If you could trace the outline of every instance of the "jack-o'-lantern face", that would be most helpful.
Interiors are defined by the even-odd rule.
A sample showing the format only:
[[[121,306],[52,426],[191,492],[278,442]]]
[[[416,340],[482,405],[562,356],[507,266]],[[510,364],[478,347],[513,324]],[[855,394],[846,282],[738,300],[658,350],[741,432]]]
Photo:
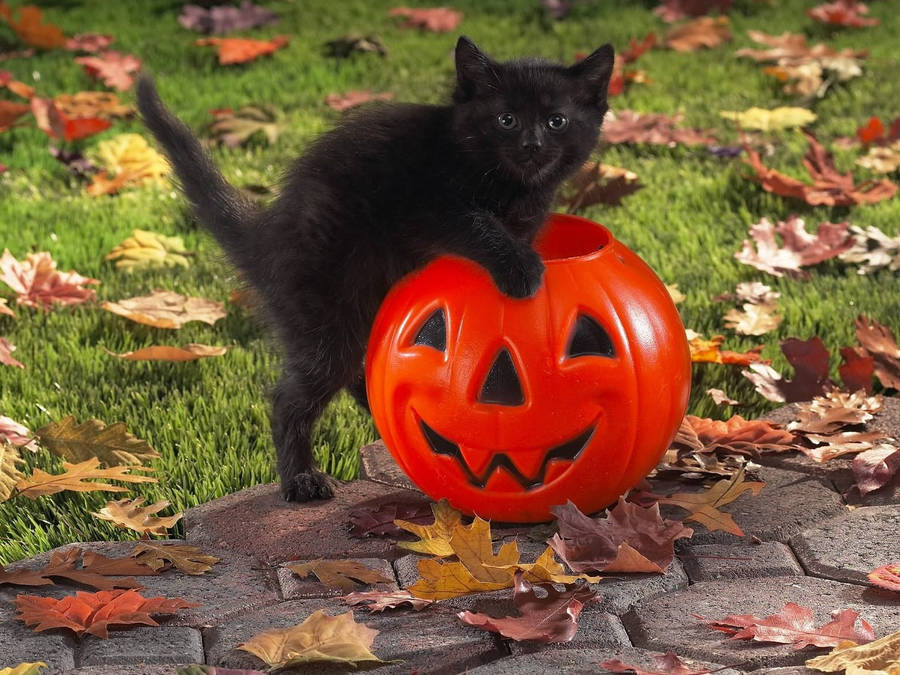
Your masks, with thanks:
[[[400,283],[385,300],[373,327],[367,362],[368,395],[376,425],[401,467],[432,498],[446,497],[458,509],[501,521],[524,522],[549,519],[549,507],[571,500],[588,513],[611,503],[656,464],[678,427],[686,407],[690,364],[683,328],[665,288],[643,263],[599,226],[579,218],[555,216],[536,245],[547,264],[544,283],[533,298],[518,300],[501,295],[484,269],[465,259],[443,257]]]

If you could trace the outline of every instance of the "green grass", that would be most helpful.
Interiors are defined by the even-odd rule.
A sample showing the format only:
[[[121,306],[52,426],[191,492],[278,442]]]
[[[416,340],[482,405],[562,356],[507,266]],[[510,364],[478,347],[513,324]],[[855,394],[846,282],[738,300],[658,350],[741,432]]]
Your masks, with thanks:
[[[44,313],[21,307],[18,320],[0,316],[0,333],[16,345],[27,370],[0,366],[0,412],[34,429],[66,415],[122,422],[159,451],[159,485],[137,486],[133,492],[183,509],[275,477],[265,392],[278,378],[278,358],[263,328],[242,308],[228,305],[228,317],[212,327],[194,323],[175,333],[134,324],[90,305]],[[736,262],[732,257],[753,222],[801,214],[809,224],[847,219],[859,226],[875,225],[891,235],[900,232],[900,199],[849,209],[813,208],[774,196],[742,177],[750,171],[740,162],[712,158],[703,149],[620,146],[607,150],[602,160],[637,171],[646,187],[617,208],[591,207],[584,215],[603,223],[647,261],[667,283],[677,283],[688,298],[681,307],[685,325],[706,334],[727,333],[727,346],[737,350],[763,341],[776,369],[787,369],[777,345],[781,338],[820,336],[832,352],[853,341],[852,319],[860,312],[900,330],[897,275],[886,271],[864,276],[837,262],[820,265],[808,280],[778,280]],[[71,34],[88,31],[114,34],[117,49],[141,56],[168,104],[194,128],[207,123],[209,109],[264,101],[284,108],[288,125],[277,145],[213,151],[226,176],[237,184],[273,184],[288,161],[340,118],[322,103],[326,93],[362,88],[394,91],[399,100],[440,102],[454,81],[450,54],[457,35],[401,30],[386,11],[396,3],[368,0],[265,2],[283,17],[279,24],[246,33],[254,37],[290,34],[288,48],[246,66],[218,67],[212,49],[192,46],[197,36],[175,22],[182,2],[158,0],[43,3],[47,18]],[[0,179],[0,244],[21,259],[29,250],[49,250],[62,268],[101,279],[99,299],[119,299],[161,288],[223,300],[236,283],[216,244],[191,221],[181,198],[169,189],[133,189],[115,197],[93,198],[47,152],[47,138],[38,129],[23,127],[0,134],[0,161],[11,168]],[[900,34],[900,16],[884,3],[871,3],[872,13],[883,22],[877,28],[833,30],[814,24],[804,13],[811,2],[738,0],[731,14],[734,42],[690,55],[654,49],[639,61],[653,83],[633,86],[611,106],[649,112],[683,112],[689,125],[718,128],[726,141],[737,138],[718,110],[787,104],[790,100],[756,63],[733,57],[736,48],[752,45],[745,30],[804,32],[811,40],[871,50],[864,77],[837,87],[813,107],[820,119],[811,127],[822,141],[850,134],[872,114],[891,119],[899,113],[900,85],[895,35]],[[549,21],[531,0],[471,0],[451,3],[466,14],[461,30],[499,59],[534,53],[566,62],[608,40],[621,49],[630,37],[666,28],[649,10],[656,2],[600,2],[578,5],[564,22]],[[0,506],[0,564],[71,541],[131,537],[88,514],[105,504],[104,494],[62,494],[33,501],[17,498]],[[358,470],[358,447],[375,436],[373,425],[344,395],[329,408],[315,435],[317,459],[333,474],[350,479]],[[102,257],[136,227],[182,237],[195,255],[190,269],[120,275]],[[757,341],[726,332],[721,317],[728,307],[710,300],[745,280],[763,280],[781,293],[782,327]],[[66,51],[59,50],[1,64],[45,96],[96,88]],[[702,365],[696,368],[690,412],[724,418],[734,411],[715,408],[703,393],[713,385],[750,404],[741,414],[755,416],[771,407],[734,368]],[[184,364],[122,362],[106,355],[102,347],[121,352],[156,343],[181,344],[192,341],[233,346],[225,357]],[[390,50],[388,59],[366,54],[337,62],[322,55],[322,43],[352,30],[380,35]],[[801,177],[805,142],[797,131],[774,134],[775,152],[766,164]],[[86,149],[119,132],[144,132],[133,119],[87,141]],[[56,469],[60,464],[46,453],[27,458],[30,465]],[[0,25],[0,49],[15,48],[15,35]],[[838,152],[839,167],[851,168],[853,152]]]

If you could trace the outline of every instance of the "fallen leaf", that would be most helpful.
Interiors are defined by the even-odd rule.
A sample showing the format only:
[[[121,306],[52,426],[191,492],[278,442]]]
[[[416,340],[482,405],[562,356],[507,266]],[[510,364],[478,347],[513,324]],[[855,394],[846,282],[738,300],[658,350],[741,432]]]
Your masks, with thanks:
[[[324,48],[326,55],[335,58],[346,58],[355,53],[376,53],[382,57],[387,56],[388,50],[377,35],[364,35],[357,33],[350,33],[325,43]]]
[[[113,50],[100,52],[96,55],[79,57],[75,58],[75,62],[81,64],[89,76],[101,80],[107,86],[121,91],[125,91],[131,88],[134,80],[133,74],[139,72],[143,63],[134,55],[121,53]]]
[[[742,282],[737,284],[733,298],[741,302],[746,302],[761,305],[775,305],[781,294],[775,291],[769,286],[754,280],[753,282]],[[715,298],[716,301],[721,298]]]
[[[684,301],[686,297],[678,288],[679,285],[677,284],[666,284],[666,288],[674,304],[678,304]]]
[[[839,374],[844,385],[851,391],[863,390],[870,394],[872,390],[872,382],[874,374],[874,360],[864,348],[848,347],[843,347],[839,349],[843,362],[839,367]]]
[[[148,540],[138,543],[131,553],[132,557],[142,564],[158,572],[173,567],[184,573],[191,575],[201,575],[211,570],[213,564],[217,563],[220,559],[214,556],[203,553],[199,547],[182,544],[165,544]]]
[[[91,53],[95,53],[106,50],[114,41],[114,37],[110,35],[91,33],[81,33],[68,38],[65,43],[65,49],[72,51],[79,51]]]
[[[52,156],[67,167],[75,175],[81,177],[87,177],[99,171],[99,167],[89,160],[78,150],[62,149],[51,146],[48,149]]]
[[[816,114],[806,108],[796,107],[778,107],[771,110],[757,107],[752,107],[742,112],[730,111],[720,111],[720,116],[737,122],[740,128],[767,131],[801,127],[814,122],[817,118]]]
[[[738,334],[758,336],[773,331],[779,326],[782,320],[782,316],[774,312],[774,307],[769,305],[762,305],[750,303],[745,303],[742,311],[733,308],[723,316],[727,328],[735,330]]]
[[[324,560],[320,559],[307,563],[288,564],[283,565],[303,579],[311,574],[315,576],[319,582],[331,588],[338,588],[346,594],[356,589],[360,585],[372,585],[380,583],[391,583],[393,580],[386,577],[380,572],[352,560]]]
[[[797,450],[797,440],[792,433],[773,423],[763,420],[746,420],[738,414],[725,421],[686,415],[670,447],[680,451],[711,453],[718,451],[755,456],[762,452],[776,453]]]
[[[875,374],[884,387],[900,389],[900,350],[891,329],[864,315],[859,315],[855,321],[855,330],[857,339],[869,355],[873,358]]]
[[[900,675],[900,631],[858,646],[850,640],[839,642],[830,653],[807,660],[805,664],[807,668],[828,672],[845,671],[853,675]]]
[[[728,350],[720,350],[720,346],[726,338],[722,335],[716,335],[708,340],[697,334],[688,336],[688,341],[692,363],[714,363],[745,366],[763,361],[760,353],[765,346],[760,345],[742,353]]]
[[[485,629],[518,641],[530,640],[542,643],[559,643],[572,641],[578,628],[577,619],[584,605],[599,601],[597,594],[582,581],[567,586],[561,592],[552,584],[538,584],[544,593],[539,598],[531,583],[525,580],[522,572],[515,574],[513,602],[520,615],[515,617],[494,618],[486,614],[463,611],[456,614],[464,623]]]
[[[548,546],[534,563],[526,563],[518,562],[510,564],[494,565],[486,565],[490,567],[506,570],[512,575],[519,571],[523,572],[525,580],[532,582],[544,582],[564,584],[571,584],[579,580],[591,583],[599,583],[603,577],[583,574],[577,575],[567,575],[563,566],[555,560],[554,550]]]
[[[379,591],[355,591],[340,597],[347,604],[353,606],[362,606],[373,612],[382,612],[386,609],[395,609],[403,605],[409,605],[413,610],[418,611],[434,603],[434,601],[415,597],[408,590],[390,591]]]
[[[731,40],[730,23],[728,18],[724,16],[714,18],[708,17],[701,17],[672,28],[667,33],[663,42],[665,46],[680,52],[692,52],[704,47],[712,48]]]
[[[63,461],[63,474],[50,474],[36,467],[32,475],[20,479],[16,486],[17,494],[32,499],[65,491],[87,492],[91,491],[126,492],[127,488],[100,482],[88,482],[88,479],[109,479],[131,483],[147,483],[158,482],[155,477],[128,473],[132,471],[153,471],[151,467],[131,466],[115,466],[103,469],[99,468],[100,462],[96,457],[75,464]]]
[[[866,621],[860,620],[857,627],[858,613],[849,609],[833,612],[832,621],[818,628],[811,610],[793,603],[787,603],[779,613],[762,618],[751,615],[731,615],[719,620],[708,620],[695,614],[701,620],[713,629],[732,634],[732,639],[751,639],[755,641],[793,644],[795,649],[801,649],[808,646],[827,647],[834,647],[842,640],[851,640],[856,643],[864,643],[874,640],[874,634],[871,627]]]
[[[47,667],[47,664],[43,662],[24,662],[12,667],[8,667],[0,668],[0,675],[41,675],[42,669]]]
[[[373,101],[386,101],[394,99],[394,94],[390,92],[373,93],[367,90],[350,90],[340,94],[331,93],[327,95],[325,101],[328,106],[337,111],[343,111]]]
[[[421,8],[417,9],[406,7],[398,7],[392,9],[388,12],[390,16],[399,16],[407,19],[399,26],[402,28],[421,28],[428,31],[437,32],[451,32],[455,30],[463,18],[463,13],[446,7],[432,8]]]
[[[79,425],[74,415],[70,415],[59,422],[52,422],[38,429],[36,433],[42,444],[57,455],[70,462],[79,463],[92,459],[107,467],[140,465],[159,456],[148,442],[137,438],[126,430],[125,422],[117,422],[108,426],[100,420],[92,418]]]
[[[568,213],[574,213],[588,206],[599,204],[620,206],[622,199],[644,187],[639,181],[637,174],[626,169],[589,161],[583,165],[564,187],[556,203],[567,205]]]
[[[128,175],[128,184],[152,182],[162,186],[166,185],[166,178],[171,172],[171,167],[167,159],[150,145],[144,137],[138,134],[125,133],[100,142],[94,154],[109,174],[117,176]]]
[[[833,408],[847,408],[860,410],[872,414],[883,410],[884,397],[880,395],[872,396],[861,390],[857,390],[852,393],[834,389],[826,392],[823,396],[814,397],[809,403],[797,403],[797,408],[799,412],[807,411],[819,415],[823,415]]]
[[[32,98],[35,94],[34,88],[20,81],[14,79],[12,75],[9,71],[0,71],[0,87],[4,87],[18,96],[27,99]]]
[[[94,593],[77,592],[75,596],[66,596],[60,599],[26,595],[18,595],[15,600],[18,611],[16,618],[37,632],[59,628],[69,628],[79,637],[89,634],[108,639],[108,629],[116,627],[140,625],[155,626],[160,625],[150,617],[154,615],[171,615],[181,609],[201,606],[195,603],[189,603],[180,598],[173,599],[162,597],[145,598],[133,590],[105,590]]]
[[[391,502],[382,503],[374,507],[362,507],[353,509],[350,513],[349,520],[351,525],[350,534],[355,537],[374,536],[387,536],[396,537],[405,531],[396,525],[395,521],[400,520],[419,525],[426,525],[435,522],[435,517],[432,509],[432,505],[426,502],[418,501],[413,503]]]
[[[832,2],[827,2],[807,10],[808,16],[822,23],[845,26],[861,27],[878,25],[879,21],[877,18],[867,18],[862,15],[868,14],[868,6],[856,0],[836,0]]]
[[[0,315],[6,315],[16,317],[15,313],[8,306],[8,302],[6,298],[0,298]]]
[[[65,46],[66,42],[65,36],[60,28],[50,23],[43,23],[43,12],[37,6],[27,5],[19,7],[18,20],[13,18],[12,9],[4,2],[0,2],[0,18],[4,19],[19,38],[28,45],[45,49],[50,49]]]
[[[53,101],[34,96],[31,100],[31,110],[35,118],[37,126],[52,138],[70,142],[91,136],[106,130],[111,126],[111,122],[107,119],[96,117],[79,117],[73,118],[60,110]]]
[[[209,127],[211,136],[229,147],[236,147],[248,142],[255,134],[262,133],[269,144],[274,144],[285,126],[282,120],[283,114],[274,106],[267,104],[253,104],[244,106],[236,111],[230,109],[212,112],[214,119]]]
[[[91,512],[94,516],[112,523],[119,527],[131,529],[142,535],[152,534],[163,536],[167,535],[167,529],[173,527],[182,517],[184,513],[178,513],[172,516],[162,517],[154,515],[169,506],[170,502],[163,500],[147,506],[141,506],[145,500],[142,496],[132,500],[124,499],[116,501],[110,501],[98,512]]]
[[[621,110],[612,115],[607,115],[602,128],[602,140],[614,144],[626,142],[656,144],[674,147],[678,144],[697,145],[715,143],[716,139],[711,129],[695,129],[678,126],[683,119],[683,115],[679,113],[674,115],[658,114],[653,113],[643,114],[630,110]]]
[[[716,405],[744,406],[744,404],[730,397],[722,390],[714,388],[706,389],[706,392]]]
[[[27,104],[20,103],[4,100],[0,100],[0,132],[5,131],[15,126],[18,119],[24,115],[31,111],[31,107]]]
[[[724,14],[731,8],[732,0],[662,0],[662,4],[654,9],[653,13],[658,15],[664,22],[671,23],[689,17],[696,17],[708,14],[712,9]]]
[[[113,248],[111,252],[104,257],[105,260],[116,260],[115,267],[121,271],[130,272],[140,269],[165,268],[178,266],[186,268],[190,265],[186,256],[192,254],[185,249],[182,237],[164,235],[149,231],[134,229],[131,236]]]
[[[9,444],[19,448],[23,448],[35,453],[39,451],[36,441],[31,432],[28,428],[6,416],[0,415],[0,444]]]
[[[819,224],[815,234],[808,233],[805,228],[805,220],[793,214],[785,221],[778,221],[777,227],[764,217],[757,223],[751,226],[749,231],[752,241],[744,240],[741,250],[735,253],[734,257],[740,262],[754,267],[775,276],[802,275],[801,267],[813,265],[838,256],[852,248],[853,242],[847,222],[837,223],[824,222]],[[782,244],[780,248],[775,234],[780,236]]]
[[[52,552],[48,563],[39,569],[22,569],[12,572],[8,572],[0,568],[0,585],[6,584],[24,586],[40,586],[53,585],[56,578],[102,590],[110,590],[114,588],[143,588],[131,575],[145,576],[157,574],[153,570],[129,558],[111,558],[73,546],[61,551]],[[121,576],[128,578],[111,579],[110,576]]]
[[[7,501],[14,493],[17,484],[23,477],[20,467],[26,463],[21,457],[17,447],[3,441],[0,445],[0,503]]]
[[[851,466],[859,492],[864,495],[881,488],[888,484],[900,471],[900,446],[884,443],[862,452],[853,459]]]
[[[891,173],[900,169],[900,141],[896,141],[890,145],[881,147],[876,146],[869,148],[867,155],[857,159],[855,163],[858,165],[878,173]]]
[[[193,297],[184,296],[171,291],[156,291],[148,296],[142,296],[121,300],[117,302],[103,302],[101,308],[136,322],[160,328],[177,329],[191,321],[201,321],[211,325],[220,319],[225,317],[224,304],[216,301]]]
[[[398,546],[413,551],[441,557],[448,557],[454,554],[450,542],[453,533],[461,524],[461,513],[452,508],[445,498],[431,505],[434,521],[429,526],[398,519],[393,522],[396,526],[419,537],[420,541],[408,542],[398,542]]]
[[[867,574],[867,577],[872,584],[883,589],[895,591],[900,591],[900,562],[897,562],[889,564],[883,565],[873,570]],[[897,656],[900,661],[900,652],[899,650]],[[898,643],[898,649],[900,649],[900,643]]]
[[[658,654],[653,657],[656,663],[656,669],[648,670],[634,665],[625,663],[619,659],[604,660],[600,665],[605,670],[616,673],[633,672],[637,675],[705,675],[712,672],[708,669],[701,669],[691,668],[672,651],[662,654]]]
[[[221,65],[244,63],[254,60],[263,55],[270,54],[287,45],[289,41],[289,37],[285,35],[280,35],[267,40],[256,40],[244,38],[205,38],[196,40],[194,45],[203,46],[217,46],[218,60]]]
[[[179,24],[186,29],[208,34],[225,34],[236,31],[244,30],[274,23],[280,20],[279,15],[264,8],[253,4],[247,0],[243,0],[240,7],[228,6],[215,6],[207,8],[189,4],[184,6],[178,18]]]
[[[74,94],[61,94],[53,98],[53,103],[60,112],[71,118],[89,118],[93,117],[110,118],[121,118],[133,115],[135,111],[134,106],[121,103],[117,95],[111,92],[89,91],[82,91]]]
[[[0,364],[16,367],[24,369],[25,365],[13,357],[11,353],[16,350],[16,346],[11,343],[7,338],[0,337]]]
[[[825,462],[840,456],[868,451],[875,446],[875,442],[884,438],[884,432],[839,431],[831,434],[820,434],[799,432],[809,443],[818,444],[811,447],[801,445],[798,449],[813,460],[819,462]]]
[[[255,670],[222,668],[213,666],[193,664],[189,666],[176,666],[175,675],[267,675],[263,671]]]
[[[246,642],[238,645],[237,649],[249,652],[273,668],[284,668],[307,663],[333,662],[351,664],[362,662],[383,662],[369,650],[378,631],[354,622],[352,611],[332,618],[321,610],[317,610],[298,625],[288,628],[269,630],[256,635]]]
[[[816,336],[805,341],[794,338],[789,338],[781,342],[781,348],[787,359],[795,370],[795,377],[790,380],[785,379],[771,367],[750,364],[751,373],[743,370],[742,374],[753,382],[758,392],[770,400],[785,402],[807,401],[816,396],[820,396],[835,385],[828,376],[830,355],[819,337]]]
[[[104,348],[107,353],[118,358],[135,361],[151,361],[184,362],[224,355],[229,347],[221,346],[211,346],[194,343],[190,343],[181,347],[156,345],[129,352],[119,354]]]

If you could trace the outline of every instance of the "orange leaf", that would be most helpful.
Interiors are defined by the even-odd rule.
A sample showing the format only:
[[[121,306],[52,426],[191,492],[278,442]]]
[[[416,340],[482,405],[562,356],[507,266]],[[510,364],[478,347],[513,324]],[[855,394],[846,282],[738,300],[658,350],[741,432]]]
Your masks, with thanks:
[[[406,21],[399,26],[403,28],[419,27],[429,31],[438,32],[450,32],[456,29],[463,17],[464,13],[443,7],[437,8],[415,9],[407,7],[398,7],[390,10],[388,15],[406,17]]]
[[[371,101],[383,100],[390,100],[394,98],[393,92],[384,92],[375,94],[366,90],[351,90],[341,94],[329,94],[326,98],[326,104],[335,110],[342,111],[358,106]]]
[[[219,63],[224,65],[248,62],[266,54],[272,53],[288,44],[289,37],[281,34],[267,41],[242,38],[207,38],[199,39],[194,43],[199,46],[217,46]]]
[[[202,321],[211,325],[225,316],[223,303],[205,299],[185,296],[169,291],[156,291],[148,296],[142,296],[121,300],[117,302],[104,302],[101,308],[136,322],[160,328],[178,329],[184,324],[191,321]]]
[[[724,335],[716,335],[708,340],[694,333],[688,340],[692,363],[715,363],[745,366],[757,362],[766,363],[770,362],[761,358],[760,354],[764,346],[760,345],[743,353],[718,349],[725,339]]]
[[[26,114],[30,109],[29,105],[10,101],[0,100],[0,132],[6,131],[16,125],[16,121],[22,116]]]
[[[155,345],[134,351],[118,354],[106,349],[107,353],[122,359],[135,361],[146,360],[177,362],[191,361],[207,357],[220,356],[226,353],[228,348],[223,346],[210,346],[194,343],[190,343],[180,347]]]
[[[867,577],[872,584],[881,588],[900,592],[900,562],[893,563],[881,566],[868,573]]]
[[[35,117],[38,127],[51,137],[67,141],[73,141],[93,135],[105,130],[111,126],[111,121],[95,117],[83,117],[71,118],[60,110],[51,100],[34,97],[31,101],[31,109]]]
[[[0,71],[0,85],[5,87],[17,95],[23,98],[30,99],[35,93],[33,88],[19,81],[12,79],[12,75],[7,71]]]
[[[20,6],[18,22],[13,19],[11,8],[4,2],[0,2],[0,17],[6,20],[12,29],[22,41],[32,46],[48,49],[65,46],[66,42],[65,36],[60,28],[51,24],[42,24],[43,14],[39,8],[33,5]]]
[[[703,47],[711,48],[731,40],[731,33],[729,27],[729,18],[722,16],[713,18],[704,16],[685,23],[670,30],[666,35],[664,45],[677,51],[686,52],[695,51]]]

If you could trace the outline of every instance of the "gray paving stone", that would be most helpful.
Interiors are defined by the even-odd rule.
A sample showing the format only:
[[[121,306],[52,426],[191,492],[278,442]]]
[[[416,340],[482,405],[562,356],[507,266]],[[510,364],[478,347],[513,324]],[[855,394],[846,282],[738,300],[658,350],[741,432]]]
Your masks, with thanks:
[[[331,597],[339,596],[345,594],[341,589],[328,587],[318,581],[315,576],[311,575],[305,578],[301,578],[285,566],[280,566],[277,570],[277,575],[281,590],[282,598],[287,599],[293,599]],[[379,583],[367,586],[359,586],[357,590],[363,590],[394,591],[398,589],[391,563],[385,559],[367,558],[350,560],[380,573],[392,581],[388,583]],[[310,562],[312,560],[296,560],[285,564],[299,564]]]
[[[686,545],[680,549],[679,556],[691,581],[727,580],[757,577],[803,575],[803,570],[788,546],[779,542],[748,542],[743,544]]]
[[[390,560],[402,554],[390,539],[372,537],[354,538],[349,536],[349,512],[356,507],[371,506],[390,501],[410,501],[424,499],[421,493],[395,488],[366,480],[358,480],[339,485],[334,498],[303,503],[289,503],[282,500],[277,484],[255,486],[188,510],[184,516],[186,539],[193,544],[227,549],[254,556],[263,563],[277,563],[289,560],[319,558],[382,558]]]
[[[384,660],[402,659],[403,663],[379,666],[378,673],[457,673],[505,655],[505,648],[492,634],[464,624],[455,617],[456,610],[444,605],[435,605],[418,612],[403,610],[374,613],[358,609],[354,612],[354,620],[381,631],[375,638],[371,651]],[[251,654],[236,649],[237,645],[268,629],[292,626],[300,623],[317,609],[322,609],[332,617],[352,610],[336,599],[289,600],[273,607],[248,613],[231,620],[226,624],[203,632],[208,664],[232,668],[258,668],[262,663]],[[317,666],[315,672],[355,672],[355,669],[341,667],[327,668]]]
[[[126,672],[121,666],[89,666],[65,671],[60,675],[175,675],[177,666],[188,665],[192,664],[183,664],[160,665],[129,665]]]
[[[753,671],[753,675],[819,675],[823,671],[818,671],[802,666],[793,666],[789,667],[770,668]]]
[[[709,660],[747,671],[765,667],[801,665],[811,656],[822,652],[814,650],[795,650],[792,645],[776,645],[745,640],[730,640],[727,634],[710,629],[691,614],[697,614],[711,620],[723,618],[730,614],[753,614],[761,617],[777,613],[788,602],[794,602],[811,609],[820,625],[830,620],[831,612],[847,608],[854,609],[873,626],[877,638],[894,631],[900,623],[900,604],[865,587],[810,577],[770,577],[734,581],[711,581],[697,583],[685,590],[657,596],[636,607],[622,618],[634,646],[661,651],[671,650],[690,657]]]
[[[59,629],[37,633],[14,618],[16,610],[13,600],[18,592],[35,595],[32,589],[24,589],[17,587],[17,592],[0,591],[0,669],[16,666],[20,663],[41,661],[47,664],[51,672],[58,672],[75,667],[74,652],[75,641],[70,631]]]
[[[875,568],[900,559],[900,506],[881,506],[877,507],[860,507],[805,530],[792,538],[790,543],[800,561],[809,574],[852,583],[867,584],[866,574]]]
[[[418,490],[417,486],[409,479],[399,466],[382,440],[379,439],[372,443],[364,446],[360,450],[360,477],[376,482],[403,489]]]
[[[156,664],[203,663],[204,654],[200,631],[192,628],[182,627],[158,626],[160,627],[139,627],[123,631],[110,631],[110,639],[100,639],[93,636],[86,636],[76,648],[76,662],[81,666],[123,666]],[[123,668],[119,672],[127,672]]]

